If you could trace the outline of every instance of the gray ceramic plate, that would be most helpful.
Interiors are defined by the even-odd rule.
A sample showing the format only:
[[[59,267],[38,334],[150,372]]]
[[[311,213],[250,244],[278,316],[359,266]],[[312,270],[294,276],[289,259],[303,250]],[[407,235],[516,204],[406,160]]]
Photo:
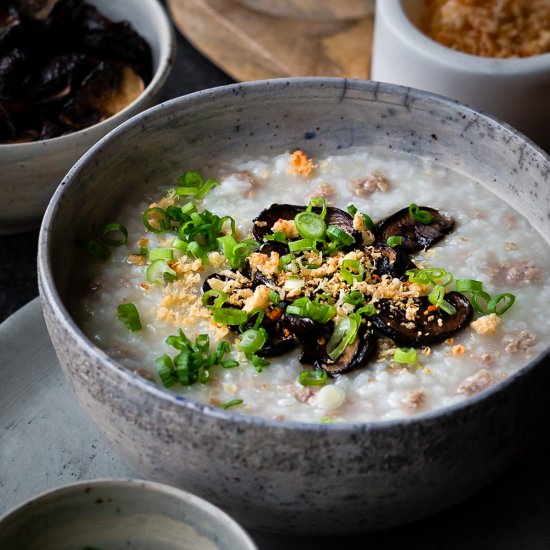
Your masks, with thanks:
[[[101,440],[94,425],[86,418],[67,387],[48,336],[38,300],[34,300],[0,325],[0,515],[39,493],[72,482],[103,477],[122,478],[135,477],[139,475],[123,464]],[[547,550],[550,546],[550,471],[547,466],[550,455],[550,432],[528,450],[498,480],[476,496],[445,512],[418,523],[386,532],[341,539],[335,538],[315,539],[275,536],[253,532],[253,537],[261,550],[330,550],[345,547],[349,550],[367,547],[371,550],[400,550],[404,547],[448,550],[497,548],[501,550]]]

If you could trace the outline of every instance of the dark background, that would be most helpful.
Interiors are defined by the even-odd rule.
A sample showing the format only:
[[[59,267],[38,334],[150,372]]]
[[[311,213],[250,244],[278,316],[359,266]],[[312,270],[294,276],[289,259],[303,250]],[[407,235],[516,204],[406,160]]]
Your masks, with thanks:
[[[38,230],[27,233],[10,236],[0,236],[0,322],[29,301],[38,295],[36,264]],[[161,99],[163,101],[203,89],[233,83],[234,81],[193,48],[175,28],[177,39],[177,54],[172,72],[168,80]],[[0,205],[4,202],[0,196]]]

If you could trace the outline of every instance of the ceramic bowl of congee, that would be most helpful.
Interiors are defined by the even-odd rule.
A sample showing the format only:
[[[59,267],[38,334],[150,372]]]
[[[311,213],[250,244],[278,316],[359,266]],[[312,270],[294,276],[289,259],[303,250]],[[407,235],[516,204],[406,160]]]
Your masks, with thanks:
[[[41,548],[71,549],[80,548],[120,548],[172,550],[256,550],[255,544],[238,524],[218,508],[196,496],[176,488],[148,481],[103,479],[76,483],[55,489],[33,498],[0,518],[0,544],[2,548],[26,549]]]
[[[175,51],[175,36],[170,20],[159,0],[77,0],[57,0],[45,2],[7,2],[0,10],[0,27],[3,32],[2,51],[3,61],[0,70],[0,189],[3,207],[0,217],[0,234],[14,234],[38,228],[49,201],[60,182],[81,155],[120,123],[157,103],[171,70]]]
[[[75,397],[114,449],[146,478],[172,484],[208,499],[250,528],[315,535],[360,533],[415,521],[459,502],[495,479],[536,435],[548,411],[548,304],[550,169],[548,156],[513,128],[451,100],[422,91],[378,82],[324,78],[300,78],[253,82],[202,91],[158,106],[123,124],[95,146],[72,168],[49,205],[39,236],[40,293],[49,333]]]

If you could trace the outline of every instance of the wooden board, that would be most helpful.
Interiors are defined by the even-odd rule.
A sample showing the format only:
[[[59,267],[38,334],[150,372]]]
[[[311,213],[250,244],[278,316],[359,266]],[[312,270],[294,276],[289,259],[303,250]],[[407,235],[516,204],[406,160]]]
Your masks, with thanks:
[[[168,5],[175,24],[182,33],[192,44],[215,64],[238,82],[268,78],[296,76],[330,76],[360,78],[369,78],[372,42],[373,18],[369,17],[354,20],[317,22],[296,19],[280,18],[251,10],[232,0],[168,0]]]

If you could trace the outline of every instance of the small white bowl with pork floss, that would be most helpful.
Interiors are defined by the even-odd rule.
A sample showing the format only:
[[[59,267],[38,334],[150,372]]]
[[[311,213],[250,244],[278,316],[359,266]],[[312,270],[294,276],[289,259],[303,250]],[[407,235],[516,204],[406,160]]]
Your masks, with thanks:
[[[548,301],[548,223],[547,156],[507,126],[446,99],[410,89],[371,82],[306,78],[249,83],[200,92],[151,110],[116,130],[78,162],[53,200],[42,228],[39,257],[41,294],[50,335],[77,398],[119,453],[148,476],[176,484],[214,501],[250,527],[307,534],[354,533],[409,522],[453,504],[493,480],[534,436],[538,422],[547,411],[545,398],[547,342],[539,321],[528,318]]]

